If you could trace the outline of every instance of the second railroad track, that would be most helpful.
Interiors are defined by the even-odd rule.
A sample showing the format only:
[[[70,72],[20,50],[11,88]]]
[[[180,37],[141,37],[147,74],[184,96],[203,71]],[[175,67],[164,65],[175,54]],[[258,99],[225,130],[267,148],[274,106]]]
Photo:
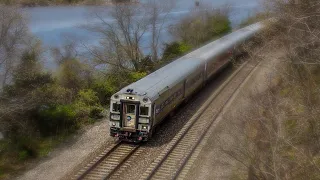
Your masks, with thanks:
[[[139,179],[177,179],[193,153],[209,130],[212,124],[222,111],[226,104],[229,102],[233,95],[258,65],[260,63],[250,63],[246,62],[233,73],[209,98],[205,103],[184,126],[175,136],[161,153],[155,159],[149,166]],[[118,142],[107,149],[81,170],[72,179],[88,179],[93,180],[110,179],[111,176],[118,177],[122,175],[116,173],[120,168],[126,164],[133,154],[140,154],[137,150],[139,149],[139,145],[135,144],[122,143]],[[211,114],[210,118],[201,118],[208,109],[213,101],[216,99],[221,92],[223,92],[227,94],[225,99],[221,100],[220,106],[215,109]],[[233,89],[228,87],[233,83]]]

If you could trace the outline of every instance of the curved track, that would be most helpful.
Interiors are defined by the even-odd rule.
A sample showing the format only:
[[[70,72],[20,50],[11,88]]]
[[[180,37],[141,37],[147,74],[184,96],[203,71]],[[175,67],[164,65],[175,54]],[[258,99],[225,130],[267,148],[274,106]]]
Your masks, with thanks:
[[[109,149],[102,153],[102,154],[95,158],[95,160],[90,163],[76,175],[75,179],[81,179],[96,180],[107,179],[120,167],[121,167],[124,162],[138,149],[139,145],[132,144],[128,144],[119,142],[113,146]]]
[[[199,110],[185,125],[177,134],[157,158],[151,163],[149,167],[139,179],[176,179],[180,176],[182,171],[193,153],[205,136],[213,123],[222,111],[225,105],[229,102],[233,95],[237,90],[249,76],[252,71],[258,66],[258,63],[248,68],[248,63],[246,62],[239,68],[217,89],[215,93],[211,95],[205,103]],[[77,174],[73,179],[93,179],[91,180],[100,179],[117,179],[121,177],[121,168],[133,163],[129,159],[136,154],[137,156],[141,153],[139,150],[139,145],[119,142],[106,150],[80,171]],[[214,113],[209,120],[201,117],[208,109],[212,102],[222,93],[221,92],[230,91],[219,107]],[[233,86],[232,89],[228,86]]]
[[[177,179],[193,153],[199,144],[205,136],[213,123],[220,114],[225,106],[226,106],[237,90],[245,81],[250,75],[253,71],[258,65],[257,63],[245,73],[240,73],[247,63],[245,63],[219,88],[217,92],[212,95],[204,105],[181,130],[174,138],[169,144],[165,151],[161,154],[159,156],[151,165],[142,176],[141,179]],[[236,87],[232,89],[232,91],[228,97],[209,120],[205,118],[200,118],[203,114],[210,106],[210,105],[220,92],[229,90],[228,85],[236,79],[240,79],[238,76],[242,76],[240,83],[238,82]],[[233,77],[237,76],[236,78]]]

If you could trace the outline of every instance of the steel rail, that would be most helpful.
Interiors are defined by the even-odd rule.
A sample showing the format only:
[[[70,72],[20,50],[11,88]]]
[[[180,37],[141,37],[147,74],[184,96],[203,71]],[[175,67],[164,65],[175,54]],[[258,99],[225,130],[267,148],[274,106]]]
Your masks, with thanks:
[[[227,80],[205,103],[195,115],[190,122],[186,124],[176,136],[173,140],[168,146],[165,152],[160,155],[154,162],[151,166],[153,165],[153,167],[149,167],[145,173],[143,174],[142,179],[146,179],[148,180],[153,178],[156,173],[167,159],[168,159],[170,154],[172,153],[188,134],[191,130],[197,128],[193,128],[196,124],[195,123],[206,111],[210,106],[210,105],[223,90],[229,85],[236,75],[238,75],[242,69],[246,66],[248,62],[245,62],[239,69],[230,76]],[[182,155],[182,162],[178,163],[179,165],[172,177],[172,179],[176,179],[190,158],[193,153],[209,130],[216,118],[220,115],[224,108],[226,106],[237,90],[244,82],[253,71],[260,63],[257,63],[253,68],[249,70],[245,77],[239,84],[223,104],[215,115],[209,123],[210,124],[203,124],[206,126],[205,130],[201,132],[200,136],[196,136],[195,142],[191,139],[189,142],[193,143],[191,150],[187,153]],[[164,168],[167,169],[172,170],[172,165],[171,167]],[[183,147],[182,150],[186,150]],[[198,128],[201,129],[201,127]],[[157,179],[159,178],[154,178]]]
[[[130,158],[133,153],[139,148],[139,145],[135,144],[127,144],[120,142],[118,142],[118,143],[111,147],[111,149],[105,152],[104,152],[95,158],[99,160],[95,160],[87,165],[88,167],[85,168],[79,171],[78,176],[77,174],[76,179],[80,180],[85,179],[93,179],[97,178],[100,179],[107,179],[122,166],[122,164],[126,162],[128,158]],[[91,176],[95,178],[90,178]],[[99,174],[99,178],[97,177]],[[117,158],[119,159],[114,159]],[[107,166],[102,166],[105,165]]]

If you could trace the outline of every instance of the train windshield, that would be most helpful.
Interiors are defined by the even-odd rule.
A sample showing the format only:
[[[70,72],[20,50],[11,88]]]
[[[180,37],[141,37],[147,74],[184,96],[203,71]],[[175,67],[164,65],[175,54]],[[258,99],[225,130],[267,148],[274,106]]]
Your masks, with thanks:
[[[135,114],[136,109],[136,105],[131,104],[127,104],[126,113],[129,114]]]
[[[149,108],[147,107],[140,107],[140,115],[149,115],[148,110],[149,112]]]

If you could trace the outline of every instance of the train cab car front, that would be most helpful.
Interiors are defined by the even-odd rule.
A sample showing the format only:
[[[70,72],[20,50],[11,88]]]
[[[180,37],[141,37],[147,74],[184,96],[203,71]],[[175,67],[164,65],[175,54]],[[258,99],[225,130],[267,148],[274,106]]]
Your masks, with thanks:
[[[151,128],[150,123],[151,125],[151,102],[148,98],[139,96],[135,94],[129,93],[125,93],[123,94],[119,94],[113,95],[111,99],[110,112],[110,136],[119,138],[119,140],[126,141],[134,142],[147,141],[149,137],[149,132]]]

